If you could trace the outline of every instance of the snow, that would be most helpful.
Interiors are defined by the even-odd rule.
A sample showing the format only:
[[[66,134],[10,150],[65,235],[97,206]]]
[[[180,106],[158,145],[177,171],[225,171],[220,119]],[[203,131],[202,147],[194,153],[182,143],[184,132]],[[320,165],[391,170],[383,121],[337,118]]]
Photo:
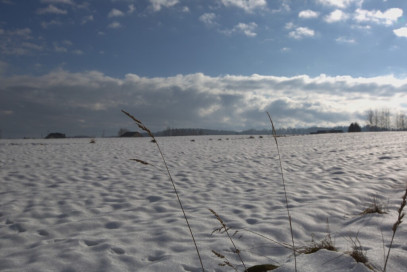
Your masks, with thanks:
[[[99,271],[201,271],[196,252],[157,148],[148,138],[129,139],[97,139],[94,145],[88,139],[22,140],[0,140],[0,271],[59,271],[64,272]],[[319,243],[329,232],[338,252],[322,250],[312,254],[297,255],[297,271],[372,271],[354,260],[346,253],[352,250],[352,241],[359,240],[371,266],[380,271],[384,264],[384,250],[387,252],[401,199],[406,187],[407,133],[396,132],[317,135],[278,137],[296,246],[310,246],[312,238]],[[259,264],[271,263],[280,266],[276,271],[294,271],[294,259],[292,251],[252,232],[260,234],[280,243],[291,244],[291,240],[277,151],[273,137],[268,135],[263,137],[231,136],[163,137],[157,138],[174,179],[197,242],[206,271],[231,271],[231,268],[218,266],[222,261],[213,254],[212,249],[226,256],[240,271],[244,270],[225,234],[211,232],[220,225],[208,209],[214,209],[233,230],[238,230],[234,240],[247,267]],[[397,232],[386,271],[403,271],[407,265],[407,224],[402,222]],[[387,214],[359,214],[372,203],[374,199],[385,206]],[[151,164],[144,165],[130,159],[140,159]]]

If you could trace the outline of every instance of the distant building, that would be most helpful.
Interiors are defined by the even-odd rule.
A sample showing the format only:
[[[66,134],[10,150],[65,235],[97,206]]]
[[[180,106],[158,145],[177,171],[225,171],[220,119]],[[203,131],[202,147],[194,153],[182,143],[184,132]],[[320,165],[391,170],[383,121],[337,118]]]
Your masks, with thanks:
[[[142,135],[138,132],[134,132],[128,131],[120,135],[120,137],[142,137]]]
[[[47,139],[53,139],[66,138],[66,135],[62,133],[50,133],[44,138]]]

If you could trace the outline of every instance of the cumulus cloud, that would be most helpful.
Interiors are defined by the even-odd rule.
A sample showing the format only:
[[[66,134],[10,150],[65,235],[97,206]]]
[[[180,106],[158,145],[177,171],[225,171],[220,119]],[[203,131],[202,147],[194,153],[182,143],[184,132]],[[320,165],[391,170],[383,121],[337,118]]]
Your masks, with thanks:
[[[11,36],[17,36],[21,37],[25,39],[31,39],[31,34],[32,32],[30,28],[21,28],[23,29],[18,29],[7,31],[6,33]]]
[[[81,24],[85,24],[89,22],[94,20],[94,19],[93,15],[89,15],[84,17],[83,18],[81,22]]]
[[[347,20],[349,17],[349,15],[341,10],[338,9],[332,12],[323,19],[328,23],[331,23],[343,21]]]
[[[403,10],[399,8],[392,8],[383,12],[379,10],[371,10],[357,9],[355,12],[354,18],[357,22],[370,23],[370,22],[378,24],[382,24],[388,26],[393,25],[403,14]]]
[[[203,13],[199,18],[200,21],[204,23],[204,24],[208,26],[212,26],[217,25],[216,20],[215,22],[216,17],[215,13]]]
[[[240,32],[249,37],[254,37],[258,34],[255,31],[256,27],[257,29],[257,24],[253,22],[252,22],[248,24],[244,23],[240,23],[235,26],[235,31]]]
[[[304,10],[300,12],[299,11],[298,17],[301,18],[308,19],[315,18],[319,17],[319,12],[318,12],[311,10]]]
[[[354,39],[341,36],[342,37],[339,37],[335,40],[340,43],[354,44],[357,42]]]
[[[117,17],[125,16],[123,15],[125,14],[121,11],[117,9],[113,8],[108,14],[108,18]]]
[[[174,6],[179,3],[179,0],[149,0],[152,8],[155,11],[160,11],[163,7],[168,8]]]
[[[39,15],[45,14],[49,14],[47,13],[54,14],[59,14],[63,15],[67,14],[67,11],[63,9],[61,9],[57,7],[56,6],[51,4],[52,5],[48,5],[46,8],[42,8],[37,10],[37,14],[41,14]]]
[[[74,5],[76,4],[72,1],[74,0],[41,0],[41,3],[54,4],[61,4]]]
[[[404,27],[400,28],[393,30],[393,33],[398,37],[403,37],[407,38],[407,27]]]
[[[57,20],[50,20],[52,21],[44,22],[46,21],[41,22],[41,26],[45,29],[49,28],[51,26],[57,26],[62,25],[62,22],[61,22]]]
[[[398,79],[392,76],[368,78],[356,78],[348,76],[338,76],[334,77],[323,75],[312,77],[305,75],[289,77],[264,76],[260,75],[244,76],[229,75],[213,77],[199,73],[169,77],[146,78],[131,73],[122,78],[113,78],[96,71],[73,73],[62,70],[58,70],[41,76],[15,76],[1,79],[0,94],[0,108],[14,113],[2,118],[2,129],[5,136],[13,130],[22,129],[17,133],[21,136],[38,136],[52,130],[58,130],[69,135],[82,134],[94,135],[106,129],[106,134],[115,135],[119,128],[131,126],[131,122],[120,113],[120,109],[125,109],[139,118],[154,131],[163,129],[169,124],[174,127],[192,127],[239,130],[268,127],[265,111],[270,111],[279,127],[324,125],[331,126],[357,121],[367,109],[374,108],[391,107],[396,111],[403,110],[401,101],[406,101],[407,79]]]
[[[251,22],[247,24],[245,23],[239,23],[235,25],[232,29],[221,30],[221,32],[227,35],[230,35],[234,33],[239,33],[243,34],[248,37],[253,37],[257,36],[257,32],[256,34],[255,30],[257,28],[257,24],[253,22]]]
[[[289,37],[299,40],[304,38],[311,37],[315,36],[315,31],[309,28],[305,27],[297,27],[296,29],[290,32],[289,33]]]
[[[30,28],[21,28],[23,29],[5,30],[0,28],[0,34],[2,37],[0,40],[0,53],[4,55],[29,55],[35,53],[35,51],[40,51],[44,49],[44,46],[37,41],[31,36],[32,32]]]
[[[121,28],[122,26],[119,22],[115,21],[111,23],[108,25],[108,28],[115,29]]]
[[[344,9],[345,8],[346,8],[353,4],[356,4],[360,6],[363,2],[363,0],[316,0],[316,2],[321,4],[325,6],[330,6]]]
[[[130,14],[134,13],[134,12],[136,9],[134,5],[135,4],[131,4],[128,6],[128,10],[127,13]]]
[[[74,50],[71,52],[75,55],[82,55],[85,53],[81,50],[77,49],[78,50]]]
[[[267,4],[266,0],[220,0],[223,5],[227,7],[231,6],[243,9],[245,11],[250,13],[257,9],[267,8]]]

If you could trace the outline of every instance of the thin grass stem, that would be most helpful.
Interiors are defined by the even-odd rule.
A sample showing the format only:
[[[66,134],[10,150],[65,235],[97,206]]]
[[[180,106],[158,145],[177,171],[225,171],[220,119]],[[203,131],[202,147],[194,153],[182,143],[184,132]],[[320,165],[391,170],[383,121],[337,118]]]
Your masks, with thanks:
[[[229,229],[222,219],[221,218],[213,209],[209,209],[209,210],[216,218],[220,223],[222,227],[218,230],[224,229],[235,250],[235,252],[238,256],[245,269],[245,271],[247,270],[246,266],[240,254],[240,251],[236,246],[230,234],[229,233],[228,229]]]
[[[166,169],[169,179],[170,180],[173,187],[174,192],[176,196],[184,217],[194,244],[200,263],[203,272],[205,271],[198,247],[191,227],[184,208],[183,206],[180,198],[174,181],[170,172],[169,168],[159,144],[158,143],[153,134],[141,121],[137,119],[126,111],[122,110],[122,112],[135,121],[139,128],[146,132],[154,141],[160,154]],[[142,164],[144,162],[138,161]]]
[[[403,211],[403,210],[406,205],[407,191],[407,187],[406,190],[402,198],[402,201],[400,206],[398,210],[398,216],[397,220],[394,224],[392,228],[393,233],[392,236],[385,262],[383,270],[385,272],[390,254],[390,253],[395,235],[398,227],[402,222],[402,220],[405,214]]]
[[[295,267],[295,271],[297,271],[297,267],[296,254],[294,238],[293,232],[292,221],[289,208],[288,201],[287,192],[286,188],[284,175],[281,157],[279,149],[279,147],[277,139],[277,134],[275,129],[274,124],[270,115],[269,112],[267,112],[270,122],[272,126],[272,133],[276,144],[279,161],[283,186],[285,198],[286,206],[287,213],[289,222],[291,237],[293,249]]]

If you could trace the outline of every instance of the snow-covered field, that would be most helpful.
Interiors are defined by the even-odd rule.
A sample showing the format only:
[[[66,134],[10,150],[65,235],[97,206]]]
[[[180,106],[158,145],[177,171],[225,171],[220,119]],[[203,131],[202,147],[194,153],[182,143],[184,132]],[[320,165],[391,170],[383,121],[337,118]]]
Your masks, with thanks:
[[[88,139],[38,140],[0,140],[0,271],[59,271],[64,272],[95,271],[201,271],[198,258],[176,198],[156,147],[148,138],[131,139],[96,139],[96,144],[90,144]],[[297,256],[298,271],[370,271],[347,255],[357,237],[372,265],[379,271],[384,263],[384,245],[386,252],[392,233],[391,228],[397,217],[397,211],[407,184],[407,133],[383,133],[335,134],[282,137],[278,139],[282,158],[296,246],[309,246],[312,238],[318,243],[329,231],[338,251],[332,252],[323,250],[313,254]],[[243,229],[257,232],[279,242],[287,243],[291,241],[278,158],[274,139],[270,136],[250,138],[246,136],[201,136],[158,138],[196,237],[206,271],[231,271],[231,268],[217,266],[222,261],[213,254],[211,249],[223,254],[243,272],[243,267],[231,251],[230,241],[222,234],[211,234],[220,225],[207,208],[213,208],[229,226],[240,230],[234,239],[247,266],[271,262],[280,266],[276,271],[294,271],[293,255],[291,251]],[[405,271],[407,264],[407,222],[403,222],[398,229],[386,271]],[[359,214],[372,203],[374,199],[385,206],[388,214]],[[144,165],[129,159],[141,159],[153,165]]]

